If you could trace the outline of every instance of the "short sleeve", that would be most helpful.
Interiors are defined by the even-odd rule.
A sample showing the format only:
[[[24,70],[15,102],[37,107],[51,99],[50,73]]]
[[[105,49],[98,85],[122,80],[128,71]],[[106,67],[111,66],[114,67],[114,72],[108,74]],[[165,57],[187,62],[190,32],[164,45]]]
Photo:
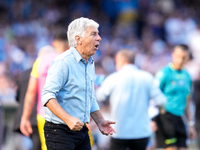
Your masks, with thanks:
[[[155,84],[160,87],[161,90],[163,91],[165,83],[166,77],[166,75],[163,70],[162,70],[158,72],[155,77]]]
[[[32,70],[30,76],[38,79],[39,77],[39,72],[38,74],[39,70],[38,72],[39,68],[39,67],[41,60],[40,58],[37,58],[33,65]]]
[[[188,93],[189,94],[186,96],[190,98],[192,94],[191,92],[193,91],[191,91],[192,85],[192,80],[189,74],[188,75],[188,83],[189,81]]]
[[[151,83],[150,86],[151,84],[150,89],[150,94],[151,98],[154,102],[156,106],[164,106],[165,105],[167,100],[165,96],[158,86],[155,84],[155,79],[152,78],[151,82],[149,83]]]
[[[98,103],[97,102],[95,97],[94,96],[91,107],[90,112],[91,113],[95,111],[100,110],[99,107]]]

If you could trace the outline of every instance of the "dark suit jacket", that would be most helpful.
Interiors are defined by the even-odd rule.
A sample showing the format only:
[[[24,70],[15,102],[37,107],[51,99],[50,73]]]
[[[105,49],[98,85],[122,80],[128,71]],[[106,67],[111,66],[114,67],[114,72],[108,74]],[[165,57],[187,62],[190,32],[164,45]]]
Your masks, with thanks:
[[[14,131],[16,131],[20,132],[20,125],[22,113],[23,112],[24,100],[26,92],[28,85],[30,75],[32,68],[29,69],[24,71],[23,71],[20,76],[17,83],[18,88],[16,97],[16,101],[18,101],[19,105],[19,106],[16,113],[15,118],[14,124],[13,128],[14,126]],[[34,106],[32,110],[32,113],[30,117],[31,125],[33,126],[37,126],[36,115],[37,117],[37,95],[36,98]]]

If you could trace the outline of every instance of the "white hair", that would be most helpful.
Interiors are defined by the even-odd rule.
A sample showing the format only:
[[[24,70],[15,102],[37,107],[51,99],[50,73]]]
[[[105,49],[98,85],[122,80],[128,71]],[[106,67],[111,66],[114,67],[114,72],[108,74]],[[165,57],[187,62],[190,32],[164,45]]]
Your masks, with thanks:
[[[51,52],[55,52],[55,48],[54,47],[50,45],[45,45],[47,46],[43,46],[42,49],[41,47],[38,53],[38,58],[40,58],[47,54]]]
[[[70,47],[76,47],[77,45],[77,41],[75,40],[75,36],[77,35],[83,38],[84,38],[86,31],[87,27],[93,27],[98,28],[99,26],[99,24],[91,19],[81,17],[81,18],[76,19],[69,24],[67,33],[68,37],[68,42]]]

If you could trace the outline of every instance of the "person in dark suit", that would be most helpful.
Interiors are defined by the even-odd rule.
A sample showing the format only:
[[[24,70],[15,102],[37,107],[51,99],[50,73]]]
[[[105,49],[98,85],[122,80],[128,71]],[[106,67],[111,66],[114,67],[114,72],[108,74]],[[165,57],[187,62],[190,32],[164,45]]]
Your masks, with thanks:
[[[23,112],[24,100],[28,84],[31,70],[33,69],[31,68],[26,70],[21,73],[17,83],[18,89],[17,88],[16,100],[19,104],[19,106],[16,113],[14,124],[13,130],[17,133],[22,134],[20,130],[20,125],[22,113]],[[34,105],[32,113],[30,119],[33,131],[33,132],[30,137],[32,141],[33,145],[32,150],[40,150],[41,148],[41,144],[39,135],[38,130],[36,116],[37,116],[37,112],[36,108],[37,104],[37,100],[36,101]],[[37,99],[37,95],[36,98]]]

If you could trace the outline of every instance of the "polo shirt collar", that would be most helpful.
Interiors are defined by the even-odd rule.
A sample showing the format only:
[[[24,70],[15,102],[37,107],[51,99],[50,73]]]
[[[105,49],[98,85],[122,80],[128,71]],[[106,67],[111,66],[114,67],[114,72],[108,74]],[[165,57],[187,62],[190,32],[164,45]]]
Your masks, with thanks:
[[[138,69],[136,65],[134,64],[126,64],[128,65],[124,65],[119,71],[132,68],[133,69]]]
[[[92,55],[88,60],[88,62],[92,64],[94,61]]]
[[[172,62],[171,62],[168,64],[171,70],[174,71],[174,70],[178,71],[182,71],[183,69],[183,68],[180,70],[176,70]]]

